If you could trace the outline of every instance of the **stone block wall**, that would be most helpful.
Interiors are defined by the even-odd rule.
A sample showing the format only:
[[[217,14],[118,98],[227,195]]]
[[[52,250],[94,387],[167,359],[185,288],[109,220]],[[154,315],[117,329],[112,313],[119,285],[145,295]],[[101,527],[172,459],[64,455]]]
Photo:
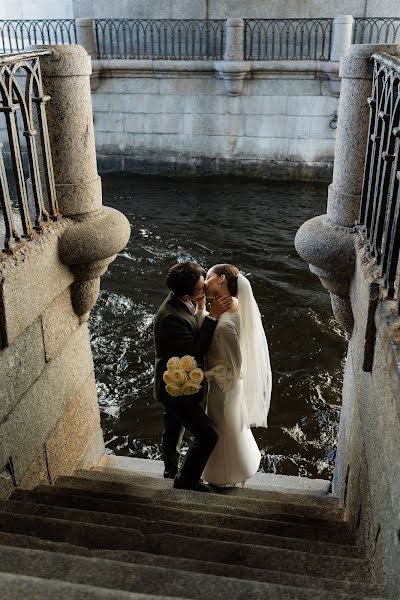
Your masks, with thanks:
[[[400,399],[399,392],[400,386],[399,365],[395,363],[398,356],[398,328],[391,312],[390,303],[381,302],[376,309],[374,280],[365,259],[364,250],[357,250],[356,272],[350,289],[355,322],[353,334],[350,340],[345,372],[337,458],[335,466],[334,491],[344,504],[347,517],[358,533],[359,540],[376,566],[387,578],[389,598],[397,599],[400,586],[400,487]],[[365,371],[363,366],[366,353],[370,364],[370,371]]]
[[[74,278],[69,268],[61,263],[58,254],[59,238],[68,225],[68,219],[53,225],[36,240],[30,242],[14,256],[4,257],[0,263],[0,319],[1,339],[0,362],[0,496],[6,493],[10,485],[33,487],[41,481],[52,482],[61,474],[71,474],[77,465],[90,466],[97,463],[104,451],[88,330],[86,322],[76,316],[71,304],[70,287]]]
[[[356,16],[400,16],[400,7],[397,0],[316,0],[289,0],[285,2],[278,0],[270,0],[267,5],[265,0],[249,0],[245,3],[240,0],[123,0],[111,3],[107,0],[59,0],[56,6],[46,0],[35,0],[28,3],[23,0],[9,0],[0,5],[0,19],[18,19],[69,18],[74,17],[119,18],[162,18],[166,19],[195,18],[226,18],[233,17],[256,18],[301,18],[332,17],[338,14],[352,14]]]
[[[400,16],[400,7],[397,0],[321,0],[287,0],[283,2],[279,0],[246,0],[195,0],[121,0],[117,3],[111,3],[107,0],[73,0],[74,17],[81,17],[94,16],[98,18],[114,17],[179,19],[184,18],[214,19],[235,17],[246,18],[302,18],[333,17],[339,14],[352,14],[356,16]]]
[[[317,65],[304,65],[305,61],[292,61],[291,65],[266,66],[263,75],[251,74],[244,81],[242,94],[235,96],[229,96],[212,63],[185,61],[185,72],[180,65],[171,61],[126,61],[93,61],[93,90],[92,94],[97,156],[100,171],[130,171],[142,173],[191,174],[207,173],[220,174],[237,173],[250,176],[327,179],[331,175],[334,155],[335,131],[330,125],[337,110],[338,100],[331,89],[326,74],[315,72]]]

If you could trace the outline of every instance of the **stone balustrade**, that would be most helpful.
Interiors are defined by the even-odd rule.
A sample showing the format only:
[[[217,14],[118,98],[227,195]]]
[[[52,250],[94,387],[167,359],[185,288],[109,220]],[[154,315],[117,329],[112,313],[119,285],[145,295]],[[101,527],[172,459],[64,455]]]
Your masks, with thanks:
[[[90,85],[91,59],[81,46],[61,46],[33,47],[31,54],[40,53],[44,96],[50,100],[47,105],[47,125],[53,165],[55,188],[62,217],[46,227],[14,253],[2,253],[0,257],[0,378],[2,382],[0,393],[0,496],[7,491],[7,481],[14,486],[33,487],[40,481],[52,482],[58,475],[71,473],[78,465],[90,466],[97,463],[104,450],[90,344],[86,320],[98,294],[100,276],[129,239],[130,227],[126,218],[118,211],[102,206],[101,182],[97,172]],[[32,127],[28,129],[33,137],[37,133]]]

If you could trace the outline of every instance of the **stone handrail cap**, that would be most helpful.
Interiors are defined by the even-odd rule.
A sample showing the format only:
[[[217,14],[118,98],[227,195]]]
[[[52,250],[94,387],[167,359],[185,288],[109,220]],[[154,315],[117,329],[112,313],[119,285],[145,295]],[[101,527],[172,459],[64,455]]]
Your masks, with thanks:
[[[244,25],[244,19],[240,18],[228,18],[226,22],[226,26],[229,27],[243,27]]]
[[[334,19],[334,23],[337,24],[349,24],[354,22],[354,17],[351,15],[337,15]]]
[[[373,71],[371,59],[372,54],[379,52],[384,52],[392,56],[400,57],[400,44],[353,44],[340,61],[340,66],[339,75],[341,78],[360,79],[364,79],[371,80],[373,75]]]
[[[82,18],[77,18],[75,19],[75,23],[77,27],[92,27],[93,23],[93,19],[92,18],[84,17],[86,18],[80,17]]]
[[[81,45],[66,45],[58,44],[56,45],[33,45],[26,48],[26,50],[39,50],[46,49],[52,51],[51,55],[45,56],[40,59],[41,72],[44,77],[57,77],[86,76],[91,75],[92,71],[91,66],[91,57]]]

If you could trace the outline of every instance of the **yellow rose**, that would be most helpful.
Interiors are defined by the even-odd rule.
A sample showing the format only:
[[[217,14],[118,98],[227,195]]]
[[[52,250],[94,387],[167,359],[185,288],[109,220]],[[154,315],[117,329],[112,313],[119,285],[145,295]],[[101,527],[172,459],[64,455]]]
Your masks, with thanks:
[[[202,370],[202,369],[198,368],[198,367],[191,370],[188,376],[190,380],[198,384],[199,384],[203,381],[204,377],[204,374]]]
[[[167,384],[169,384],[174,383],[174,382],[171,376],[171,372],[169,371],[165,371],[163,374],[163,381]]]
[[[185,355],[180,359],[179,364],[179,369],[188,372],[197,367],[197,363],[193,356],[187,355]]]
[[[175,397],[180,396],[183,394],[182,389],[177,385],[173,383],[171,384],[167,384],[165,389],[168,394]]]
[[[179,357],[171,357],[167,362],[167,364],[166,365],[168,370],[174,370],[179,368]]]
[[[194,382],[187,380],[183,385],[181,389],[182,389],[182,393],[185,395],[191,395],[196,393],[200,391],[200,386]]]
[[[182,370],[177,369],[177,370],[170,371],[171,378],[174,383],[177,384],[182,384],[186,381],[187,377],[187,374]]]

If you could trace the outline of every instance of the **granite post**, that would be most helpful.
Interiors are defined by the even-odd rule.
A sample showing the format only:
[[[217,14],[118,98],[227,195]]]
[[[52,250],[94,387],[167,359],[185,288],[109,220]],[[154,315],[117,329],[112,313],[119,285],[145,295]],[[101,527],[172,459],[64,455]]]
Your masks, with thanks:
[[[334,18],[333,25],[330,60],[335,62],[340,60],[346,53],[352,44],[352,40],[354,19],[352,15],[339,15]]]
[[[97,54],[98,54],[94,35],[93,26],[93,19],[89,18],[76,18],[75,21],[77,37],[77,43],[85,49],[89,55],[93,58],[97,58]]]
[[[295,245],[298,252],[310,265],[310,270],[317,275],[330,293],[333,312],[336,319],[343,329],[351,336],[354,320],[349,293],[350,285],[354,272],[355,257],[354,238],[354,227],[359,211],[362,188],[369,119],[369,106],[367,100],[370,95],[373,66],[370,56],[375,52],[384,52],[398,56],[400,49],[396,44],[352,45],[340,62],[341,92],[339,107],[333,181],[329,187],[327,213],[314,218],[303,224],[296,234]]]
[[[244,20],[240,18],[231,18],[226,20],[226,43],[225,47],[224,60],[215,63],[215,68],[224,82],[225,90],[228,95],[233,96],[237,96],[241,94],[243,89],[243,81],[250,69],[250,65],[248,61],[244,61]]]
[[[41,64],[44,92],[52,98],[47,107],[47,117],[58,203],[61,214],[71,219],[71,226],[66,229],[60,241],[59,252],[61,261],[69,266],[76,280],[71,287],[71,297],[76,314],[85,321],[99,294],[99,278],[116,255],[127,243],[130,233],[129,223],[121,212],[102,206],[101,182],[97,169],[90,84],[91,58],[83,47],[76,45],[52,45],[46,47],[52,54],[42,57]],[[43,48],[35,45],[32,49]]]

